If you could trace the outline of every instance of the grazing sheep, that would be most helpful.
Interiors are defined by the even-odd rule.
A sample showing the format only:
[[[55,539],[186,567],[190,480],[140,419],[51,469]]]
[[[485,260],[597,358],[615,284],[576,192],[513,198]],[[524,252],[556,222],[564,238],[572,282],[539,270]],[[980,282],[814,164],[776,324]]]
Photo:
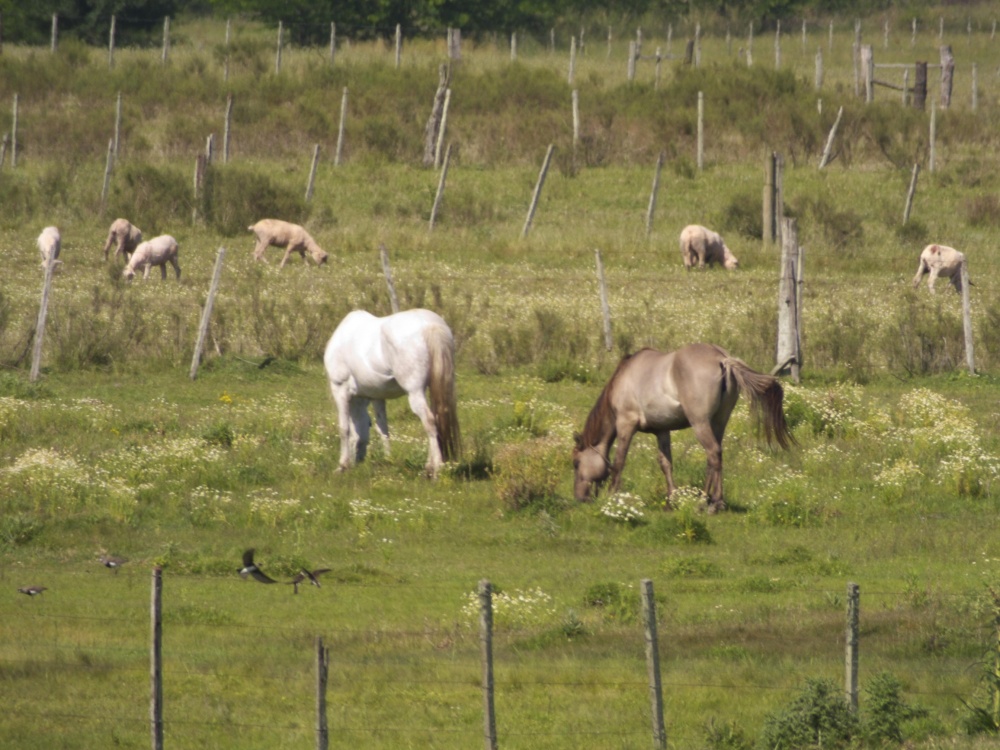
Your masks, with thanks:
[[[938,276],[948,278],[958,293],[962,292],[961,267],[965,260],[964,254],[951,247],[935,244],[929,244],[921,253],[917,272],[913,280],[913,287],[916,288],[920,283],[924,275],[929,273],[928,286],[931,293],[935,293],[935,282]]]
[[[58,260],[61,247],[61,236],[58,228],[54,226],[48,226],[43,229],[37,239],[37,245],[41,255],[41,266],[45,268],[51,256],[54,266],[62,262]]]
[[[689,225],[683,229],[680,235],[680,247],[685,267],[689,269],[696,265],[701,269],[707,264],[721,263],[727,269],[734,269],[738,267],[738,260],[732,253],[718,233],[699,225]]]
[[[124,218],[118,218],[111,224],[108,236],[103,249],[105,261],[108,260],[110,247],[116,245],[115,258],[120,254],[124,254],[127,263],[131,255],[142,241],[142,231]]]
[[[279,267],[284,266],[292,252],[298,252],[304,259],[307,249],[316,264],[321,265],[327,261],[328,256],[302,226],[275,219],[264,219],[247,228],[254,233],[257,240],[254,252],[254,259],[266,261],[263,254],[270,245],[287,248]]]
[[[172,264],[179,280],[181,273],[178,261],[178,242],[170,235],[161,235],[138,245],[123,272],[123,276],[130,281],[134,278],[136,270],[142,266],[143,270],[143,279],[147,279],[152,266],[159,266],[161,270],[161,278],[166,279],[166,263]]]

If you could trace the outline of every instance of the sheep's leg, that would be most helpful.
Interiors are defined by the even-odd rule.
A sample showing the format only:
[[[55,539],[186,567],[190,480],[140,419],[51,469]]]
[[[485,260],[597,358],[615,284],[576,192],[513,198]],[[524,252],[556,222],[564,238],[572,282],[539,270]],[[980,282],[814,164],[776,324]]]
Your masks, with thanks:
[[[938,277],[939,273],[939,269],[935,267],[930,270],[928,281],[928,287],[931,293],[935,293],[935,283]]]
[[[161,272],[161,280],[165,280],[167,276],[166,266],[166,262],[164,262],[159,265]]]
[[[287,247],[281,262],[279,268],[283,268],[287,262],[291,254],[294,250],[294,248],[291,244]]]
[[[176,279],[179,281],[181,274],[181,272],[178,260],[175,258],[171,258],[170,261],[173,266],[176,275]],[[164,269],[164,277],[165,275],[165,266]]]
[[[266,249],[271,245],[270,241],[263,238],[258,238],[253,255],[256,260],[261,260],[267,262],[266,258],[264,254]]]
[[[145,282],[146,279],[147,280],[152,266],[148,263],[147,262],[144,266],[143,278]]]

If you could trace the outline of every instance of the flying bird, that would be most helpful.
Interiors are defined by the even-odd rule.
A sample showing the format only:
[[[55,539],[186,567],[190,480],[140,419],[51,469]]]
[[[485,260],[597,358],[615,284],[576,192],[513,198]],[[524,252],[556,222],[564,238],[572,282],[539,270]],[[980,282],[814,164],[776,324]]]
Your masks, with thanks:
[[[48,588],[43,586],[30,586],[18,588],[18,592],[25,594],[32,597],[40,595]]]
[[[299,573],[288,583],[294,587],[293,593],[298,594],[298,585],[307,580],[313,585],[317,587],[321,587],[318,576],[332,569],[321,568],[311,571],[301,569]]]
[[[254,561],[254,548],[246,550],[243,554],[243,567],[237,570],[244,579],[249,576],[262,583],[272,584],[278,582],[266,575],[257,565]]]
[[[127,561],[127,558],[114,556],[102,555],[100,559],[101,564],[117,573],[119,568]]]

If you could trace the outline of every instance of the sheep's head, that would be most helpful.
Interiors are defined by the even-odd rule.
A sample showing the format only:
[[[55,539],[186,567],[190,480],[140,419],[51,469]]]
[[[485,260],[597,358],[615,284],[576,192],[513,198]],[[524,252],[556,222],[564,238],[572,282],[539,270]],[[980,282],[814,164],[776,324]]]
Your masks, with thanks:
[[[125,279],[130,282],[134,279],[135,273],[133,268],[127,267],[123,270],[122,274]]]

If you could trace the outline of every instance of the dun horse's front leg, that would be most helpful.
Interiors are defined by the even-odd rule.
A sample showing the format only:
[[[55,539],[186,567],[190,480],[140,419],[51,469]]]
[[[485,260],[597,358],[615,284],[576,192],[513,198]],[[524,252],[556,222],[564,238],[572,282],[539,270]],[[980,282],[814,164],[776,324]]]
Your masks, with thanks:
[[[635,433],[634,427],[628,427],[618,431],[618,445],[615,453],[615,457],[611,467],[610,481],[609,488],[611,493],[616,493],[619,489],[623,470],[632,439]]]

